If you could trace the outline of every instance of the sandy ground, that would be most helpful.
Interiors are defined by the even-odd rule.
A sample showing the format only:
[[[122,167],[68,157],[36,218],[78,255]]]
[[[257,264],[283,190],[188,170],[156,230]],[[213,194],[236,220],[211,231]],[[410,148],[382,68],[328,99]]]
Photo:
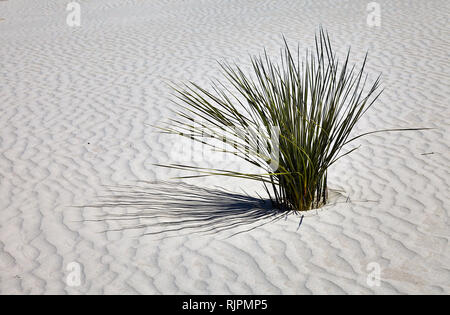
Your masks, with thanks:
[[[149,294],[252,294],[417,293],[450,294],[450,202],[449,145],[450,141],[448,1],[380,1],[381,27],[368,27],[366,1],[215,1],[81,0],[81,27],[69,27],[66,23],[66,1],[24,0],[0,1],[0,294],[84,294],[140,293]],[[361,148],[334,166],[330,174],[330,186],[345,191],[351,202],[339,203],[305,219],[298,230],[299,217],[293,216],[229,238],[230,231],[205,235],[180,233],[178,237],[141,236],[149,227],[111,231],[116,226],[138,227],[140,220],[124,222],[87,221],[106,211],[101,208],[73,206],[94,204],[120,186],[121,194],[132,196],[136,186],[148,191],[152,189],[137,180],[165,180],[176,173],[156,168],[153,163],[170,163],[169,151],[177,139],[164,139],[149,126],[169,117],[167,80],[204,82],[218,75],[217,59],[237,60],[246,66],[249,54],[260,53],[265,46],[274,55],[281,46],[281,33],[292,43],[299,43],[302,50],[312,45],[314,33],[320,24],[327,28],[338,51],[343,53],[351,44],[355,61],[361,61],[365,50],[370,50],[368,70],[374,73],[383,72],[384,95],[358,126],[358,131],[397,127],[432,127],[436,129],[422,132],[379,134],[360,140]],[[259,188],[254,183],[210,178],[189,182],[209,189],[219,185],[238,193],[245,189],[251,196]],[[155,194],[161,204],[171,201],[170,194]],[[133,211],[132,205],[112,209],[118,213]],[[207,208],[228,200],[224,197],[220,201],[210,197]],[[373,281],[379,270],[380,282]]]

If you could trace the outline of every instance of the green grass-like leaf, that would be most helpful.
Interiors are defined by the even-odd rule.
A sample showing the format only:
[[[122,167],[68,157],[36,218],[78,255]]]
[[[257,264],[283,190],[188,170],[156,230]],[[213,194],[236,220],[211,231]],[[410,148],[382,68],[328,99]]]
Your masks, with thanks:
[[[347,144],[359,138],[376,132],[418,130],[424,128],[390,129],[368,132],[349,138],[355,125],[380,96],[380,76],[368,86],[365,71],[367,53],[360,68],[349,65],[350,48],[342,64],[333,53],[328,33],[321,29],[315,39],[315,53],[307,53],[302,61],[299,53],[293,55],[286,41],[281,57],[281,64],[271,60],[266,53],[251,58],[253,74],[246,74],[237,64],[219,63],[227,83],[212,82],[212,92],[192,82],[181,86],[174,86],[175,103],[179,106],[176,119],[172,119],[162,131],[187,137],[205,144],[207,138],[233,138],[234,142],[228,152],[235,155],[264,170],[261,174],[251,174],[219,169],[208,169],[186,165],[158,165],[165,167],[197,172],[197,175],[183,177],[187,178],[217,175],[254,180],[262,183],[274,205],[283,210],[303,211],[321,206],[327,202],[327,172],[330,166],[356,149],[343,150]],[[273,156],[270,148],[279,147],[278,170],[270,169]],[[275,144],[271,136],[275,127],[279,130],[280,135]],[[243,129],[257,130],[244,136],[235,131]],[[257,147],[262,138],[269,143],[262,148]],[[198,127],[193,124],[194,119],[205,122]]]

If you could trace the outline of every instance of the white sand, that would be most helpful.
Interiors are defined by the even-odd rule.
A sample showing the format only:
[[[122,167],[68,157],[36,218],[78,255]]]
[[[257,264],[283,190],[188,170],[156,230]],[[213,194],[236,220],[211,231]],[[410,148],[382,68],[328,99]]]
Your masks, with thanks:
[[[450,126],[448,52],[449,48],[448,1],[381,1],[381,28],[370,28],[366,23],[366,1],[211,1],[81,0],[81,28],[71,28],[66,25],[66,1],[26,0],[8,0],[0,3],[0,293],[55,293],[59,294],[102,293],[282,294],[325,293],[450,293],[450,261],[449,238],[450,188],[449,160]],[[98,203],[98,195],[108,194],[108,185],[136,184],[136,180],[166,179],[176,173],[154,168],[151,163],[168,163],[168,153],[173,143],[163,139],[149,126],[169,116],[165,80],[191,80],[206,84],[206,78],[218,76],[216,59],[226,58],[248,64],[248,53],[259,53],[265,46],[272,54],[278,51],[283,33],[291,43],[299,42],[302,50],[310,46],[320,23],[330,32],[335,48],[342,52],[351,44],[355,61],[360,61],[366,49],[370,50],[368,70],[374,73],[383,72],[384,95],[358,126],[358,131],[397,127],[435,127],[431,131],[375,135],[361,140],[362,148],[334,166],[330,176],[330,186],[344,190],[355,202],[339,204],[306,218],[297,232],[299,218],[294,216],[227,239],[225,234],[184,236],[162,239],[152,236],[138,237],[144,230],[99,233],[112,227],[105,222],[87,222],[103,209],[71,207]],[[209,187],[219,184],[238,193],[241,188],[251,193],[258,188],[252,183],[211,178],[191,180],[192,184]],[[369,263],[378,263],[381,269],[381,286],[370,286],[367,280]],[[70,262],[78,262],[83,276],[79,286],[68,285]]]

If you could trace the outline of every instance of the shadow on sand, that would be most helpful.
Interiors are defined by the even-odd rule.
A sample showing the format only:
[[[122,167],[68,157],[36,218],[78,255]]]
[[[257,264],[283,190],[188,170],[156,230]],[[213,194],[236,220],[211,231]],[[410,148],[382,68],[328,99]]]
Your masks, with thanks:
[[[216,233],[232,229],[233,234],[228,237],[252,230],[266,224],[284,218],[288,213],[273,209],[269,200],[264,200],[243,194],[238,194],[217,188],[204,188],[183,183],[153,182],[140,182],[136,185],[108,186],[109,195],[101,196],[97,204],[85,206],[91,208],[102,208],[102,214],[97,219],[88,221],[104,221],[120,227],[114,228],[108,228],[107,231],[121,231],[129,229],[142,229],[142,235],[151,235],[166,234],[185,235],[178,232],[199,233]]]

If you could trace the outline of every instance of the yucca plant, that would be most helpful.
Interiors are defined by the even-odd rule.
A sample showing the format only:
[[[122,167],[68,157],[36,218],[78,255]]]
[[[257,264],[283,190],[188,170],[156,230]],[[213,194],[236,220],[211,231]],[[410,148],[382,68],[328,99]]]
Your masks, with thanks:
[[[251,58],[252,74],[246,74],[237,64],[219,63],[226,80],[221,82],[212,81],[211,89],[207,90],[195,83],[173,86],[177,104],[176,117],[162,128],[165,132],[191,138],[204,144],[214,146],[208,139],[231,139],[225,152],[236,155],[264,171],[260,173],[249,173],[176,164],[159,166],[198,172],[193,177],[213,175],[229,176],[259,181],[263,184],[275,207],[284,210],[304,211],[321,206],[327,202],[327,173],[330,167],[341,158],[353,152],[356,148],[343,150],[351,142],[365,135],[383,131],[415,130],[419,128],[389,129],[373,131],[350,137],[352,131],[357,123],[378,98],[381,92],[379,75],[371,84],[367,84],[368,77],[365,73],[367,54],[359,68],[349,64],[350,48],[343,62],[339,61],[332,49],[328,33],[321,29],[315,39],[315,53],[306,52],[305,58],[301,59],[299,51],[293,55],[286,41],[281,56],[281,63],[273,61],[266,53]],[[252,130],[242,134],[240,130]]]

